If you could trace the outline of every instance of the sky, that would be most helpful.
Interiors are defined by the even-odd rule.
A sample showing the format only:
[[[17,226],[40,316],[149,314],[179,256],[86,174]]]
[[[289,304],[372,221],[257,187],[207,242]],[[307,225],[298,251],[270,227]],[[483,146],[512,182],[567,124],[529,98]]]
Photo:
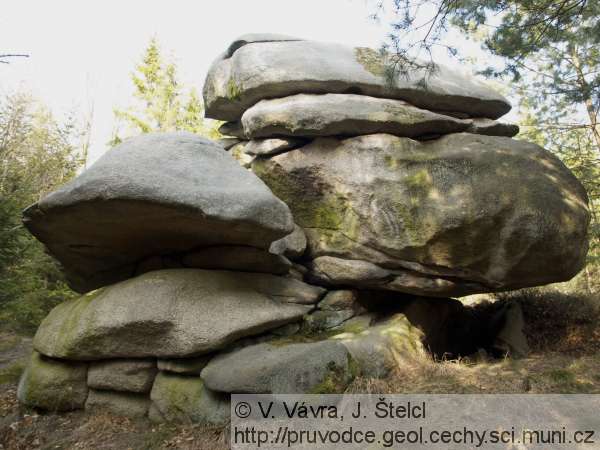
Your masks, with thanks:
[[[0,94],[28,91],[45,103],[59,117],[70,112],[86,115],[93,111],[93,123],[89,164],[105,151],[115,125],[113,108],[131,106],[133,89],[130,75],[151,38],[156,35],[163,51],[177,62],[179,79],[183,85],[201,90],[206,73],[211,63],[237,36],[252,32],[282,33],[303,38],[379,48],[385,40],[388,29],[384,20],[379,23],[368,17],[373,11],[375,0],[171,0],[167,1],[145,0],[104,0],[100,1],[54,0],[13,0],[3,5],[3,13],[0,17],[0,52],[29,53],[29,58],[12,59],[11,64],[0,65]]]

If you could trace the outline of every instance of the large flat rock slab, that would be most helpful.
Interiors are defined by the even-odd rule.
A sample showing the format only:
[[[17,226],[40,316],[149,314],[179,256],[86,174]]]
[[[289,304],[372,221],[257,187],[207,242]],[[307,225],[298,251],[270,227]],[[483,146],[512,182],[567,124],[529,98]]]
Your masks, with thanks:
[[[288,208],[254,175],[241,167],[217,144],[189,132],[147,134],[130,139],[108,152],[77,178],[24,211],[24,222],[28,229],[45,244],[49,251],[63,266],[70,284],[77,291],[84,292],[131,277],[136,263],[149,256],[183,252],[207,246],[224,245],[239,245],[268,248],[270,243],[293,231],[293,220]]]
[[[266,393],[283,394],[306,393],[342,393],[351,380],[356,376],[350,354],[341,342],[331,341],[320,341],[322,342],[280,344],[264,343],[253,345],[217,356],[202,370],[201,377],[210,389],[224,392],[239,393]]]
[[[415,107],[401,100],[385,99],[353,94],[335,94],[315,95],[299,94],[278,99],[263,100],[245,111],[241,119],[245,134],[250,138],[257,138],[273,136],[312,137],[341,135],[352,136],[379,133],[385,133],[414,138],[464,131],[471,125],[466,121]]]
[[[325,294],[323,289],[310,286],[297,280],[270,275],[194,269],[172,269],[151,272],[61,304],[54,308],[41,324],[34,339],[34,348],[44,355],[65,359],[84,360],[155,357],[170,358],[194,356],[211,352],[246,336],[257,334],[300,319],[313,307],[301,303],[315,303]]]
[[[423,71],[413,71],[405,76],[398,76],[391,85],[385,74],[388,63],[385,56],[373,49],[312,41],[295,41],[261,42],[248,42],[233,52],[226,52],[213,63],[206,78],[203,93],[207,117],[228,121],[237,121],[247,109],[262,99],[283,97],[298,94],[352,93],[384,98],[400,99],[425,109],[463,113],[470,117],[486,117],[495,119],[510,111],[510,105],[505,98],[478,80],[440,65],[433,73],[427,74]]]
[[[588,247],[587,228],[590,217],[585,190],[576,178],[555,156],[534,144],[502,137],[457,133],[432,141],[420,142],[387,134],[377,134],[346,139],[320,138],[305,147],[253,162],[253,170],[290,206],[297,224],[305,230],[308,241],[308,258],[335,257],[341,261],[316,268],[345,286],[376,280],[378,289],[391,289],[420,295],[447,296],[520,288],[568,280],[582,268]]]

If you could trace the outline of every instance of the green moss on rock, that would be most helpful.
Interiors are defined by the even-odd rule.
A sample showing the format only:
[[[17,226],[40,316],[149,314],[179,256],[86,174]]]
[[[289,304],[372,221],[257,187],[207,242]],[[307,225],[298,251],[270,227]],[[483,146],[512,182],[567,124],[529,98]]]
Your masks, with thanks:
[[[40,408],[51,411],[65,411],[83,408],[88,394],[87,379],[87,364],[79,362],[66,362],[47,358],[37,352],[33,352],[28,365],[23,374],[19,383],[17,395],[20,402],[27,406]]]
[[[334,362],[330,362],[327,367],[327,372],[322,382],[312,388],[309,393],[312,394],[340,394],[344,392],[352,380],[360,373],[360,369],[358,365],[351,356],[349,353],[347,356],[347,365],[344,367],[337,365]]]
[[[154,410],[160,413],[151,415],[151,419],[156,420],[161,419],[169,422],[192,423],[224,423],[228,417],[229,409],[228,400],[222,396],[206,389],[202,380],[197,376],[188,376],[164,372],[160,372],[156,378],[151,393],[151,398]]]
[[[241,99],[241,95],[242,91],[240,86],[238,86],[233,78],[230,78],[227,83],[227,97],[231,100],[235,101],[239,101]]]
[[[373,49],[365,47],[357,47],[354,49],[355,57],[356,61],[362,65],[367,71],[376,76],[383,76],[385,73],[385,65],[381,53]]]
[[[1,369],[0,370],[0,385],[4,384],[13,383],[17,382],[24,371],[25,365],[24,361],[18,360]]]

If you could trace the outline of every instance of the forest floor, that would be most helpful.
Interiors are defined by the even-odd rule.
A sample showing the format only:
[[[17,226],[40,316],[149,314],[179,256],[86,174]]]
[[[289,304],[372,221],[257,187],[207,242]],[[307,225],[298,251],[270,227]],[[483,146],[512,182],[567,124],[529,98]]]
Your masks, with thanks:
[[[600,324],[597,298],[585,302],[562,295],[545,295],[529,294],[522,304],[529,332],[528,336],[532,351],[527,358],[517,360],[507,359],[489,359],[485,355],[474,358],[436,362],[428,358],[400,363],[390,377],[384,380],[357,378],[348,389],[348,393],[530,393],[538,394],[551,393],[600,394]],[[187,450],[228,449],[229,428],[192,425],[153,424],[147,420],[133,420],[107,414],[90,415],[81,411],[58,414],[36,412],[19,408],[16,399],[17,383],[30,351],[31,339],[0,332],[0,450],[47,449],[175,449]]]

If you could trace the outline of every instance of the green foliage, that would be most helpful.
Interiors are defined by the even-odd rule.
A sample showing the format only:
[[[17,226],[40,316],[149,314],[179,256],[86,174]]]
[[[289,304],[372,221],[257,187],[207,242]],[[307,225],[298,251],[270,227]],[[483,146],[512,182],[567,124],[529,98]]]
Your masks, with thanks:
[[[525,62],[517,64],[521,69],[514,89],[519,98],[522,114],[521,137],[537,143],[558,155],[580,180],[588,193],[591,213],[589,262],[594,266],[600,265],[600,127],[599,123],[600,101],[600,51],[596,42],[600,36],[590,34],[592,25],[597,26],[600,18],[600,2],[590,2],[582,23],[566,26],[554,35],[550,43],[546,38],[546,46],[529,56]],[[589,21],[591,12],[595,12],[595,20]],[[499,50],[507,53],[511,50],[501,46]],[[495,39],[505,45],[505,40]]]
[[[595,0],[377,0],[374,16],[379,17],[383,11],[392,13],[390,41],[394,48],[393,62],[409,68],[424,67],[432,71],[435,67],[431,50],[437,47],[443,47],[453,56],[459,55],[459,49],[452,43],[443,40],[451,25],[471,36],[485,37],[484,44],[489,51],[504,58],[505,65],[501,71],[490,69],[488,73],[503,74],[511,73],[517,79],[523,69],[526,59],[540,51],[564,42],[568,30],[576,28],[581,36],[586,36],[590,42],[600,43],[600,23],[597,19],[600,12],[600,3]],[[424,64],[413,59],[429,55],[429,60]]]
[[[20,332],[31,333],[51,308],[61,301],[75,295],[66,285],[56,262],[44,253],[43,246],[30,235],[21,223],[21,210],[72,178],[83,162],[73,144],[80,136],[73,119],[66,120],[64,124],[59,124],[48,111],[29,96],[20,94],[5,97],[0,103],[0,310],[0,324]]]
[[[124,110],[114,109],[118,123],[123,121],[133,134],[157,131],[165,132],[183,130],[202,135],[211,138],[218,138],[217,123],[208,123],[204,118],[204,110],[202,102],[195,88],[191,88],[187,94],[177,80],[177,68],[175,63],[164,58],[156,38],[152,38],[142,57],[142,61],[137,65],[131,77],[135,89],[134,94],[136,105]],[[109,144],[118,145],[122,140],[117,131]]]
[[[596,0],[510,0],[505,2],[462,0],[452,13],[451,23],[468,33],[490,22],[490,16],[498,14],[499,22],[487,36],[484,41],[485,47],[494,54],[504,58],[506,65],[501,71],[489,71],[496,74],[512,74],[516,80],[525,72],[529,72],[527,61],[530,58],[539,56],[539,52],[555,50],[565,52],[569,43],[577,41],[581,44],[589,44],[595,47],[600,43],[600,23],[597,19],[600,15],[600,2]]]

